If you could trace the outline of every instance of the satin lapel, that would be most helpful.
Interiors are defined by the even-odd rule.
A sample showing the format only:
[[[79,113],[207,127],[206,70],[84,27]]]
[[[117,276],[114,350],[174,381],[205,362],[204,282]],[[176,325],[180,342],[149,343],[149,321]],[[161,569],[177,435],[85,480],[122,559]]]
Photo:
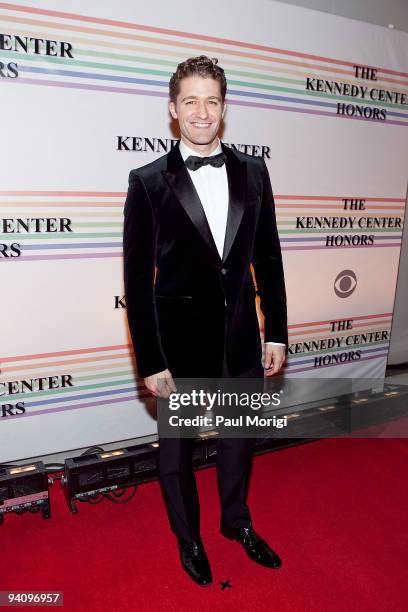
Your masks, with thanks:
[[[245,209],[247,179],[247,164],[243,160],[242,163],[230,148],[222,143],[222,148],[227,157],[226,166],[228,180],[229,196],[229,201],[227,223],[222,262],[226,260],[233,244]]]
[[[168,162],[167,171],[162,172],[172,190],[192,222],[220,263],[221,260],[215,243],[200,199],[185,165],[177,144],[168,155]]]

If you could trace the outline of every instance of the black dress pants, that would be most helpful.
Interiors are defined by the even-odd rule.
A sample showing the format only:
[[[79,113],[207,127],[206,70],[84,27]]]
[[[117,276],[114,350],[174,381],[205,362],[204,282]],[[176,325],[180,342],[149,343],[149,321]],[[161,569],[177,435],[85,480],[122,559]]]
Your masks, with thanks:
[[[158,461],[159,478],[171,528],[177,537],[190,541],[197,539],[200,535],[200,508],[195,475],[192,466],[192,458],[195,442],[194,438],[183,438],[160,438]],[[218,489],[221,508],[221,521],[231,527],[248,527],[251,522],[250,512],[246,502],[252,459],[254,438],[229,438],[219,437],[217,441],[217,449],[216,462]],[[264,374],[262,363],[261,362],[239,376],[241,378],[263,378]],[[228,370],[225,358],[221,378],[232,378]]]

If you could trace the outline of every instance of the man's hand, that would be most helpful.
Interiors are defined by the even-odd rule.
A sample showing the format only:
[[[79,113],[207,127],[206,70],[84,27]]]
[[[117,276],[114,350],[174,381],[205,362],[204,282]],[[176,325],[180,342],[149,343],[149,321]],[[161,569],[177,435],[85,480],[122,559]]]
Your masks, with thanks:
[[[277,374],[281,370],[282,366],[285,361],[286,357],[286,346],[273,345],[265,344],[265,363],[264,367],[265,371],[265,376],[271,376]]]
[[[170,394],[177,391],[175,384],[173,380],[171,372],[167,369],[165,370],[144,378],[144,381],[147,388],[155,397],[168,398]]]

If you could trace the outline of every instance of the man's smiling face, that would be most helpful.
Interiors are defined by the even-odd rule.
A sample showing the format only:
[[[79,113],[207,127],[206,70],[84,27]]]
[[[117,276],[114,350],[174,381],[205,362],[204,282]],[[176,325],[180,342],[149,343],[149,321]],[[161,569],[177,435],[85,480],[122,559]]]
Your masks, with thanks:
[[[221,121],[224,115],[226,106],[221,97],[221,85],[216,79],[197,76],[189,76],[180,80],[179,91],[176,101],[169,103],[170,112],[173,118],[178,120],[182,139],[187,145],[201,153],[206,154],[214,149]]]

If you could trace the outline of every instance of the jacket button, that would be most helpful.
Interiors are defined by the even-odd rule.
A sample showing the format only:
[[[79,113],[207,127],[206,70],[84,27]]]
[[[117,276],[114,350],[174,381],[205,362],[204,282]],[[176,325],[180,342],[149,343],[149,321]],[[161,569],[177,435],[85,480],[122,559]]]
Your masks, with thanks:
[[[226,268],[222,267],[220,270],[220,271],[222,275],[226,275],[228,271]]]

